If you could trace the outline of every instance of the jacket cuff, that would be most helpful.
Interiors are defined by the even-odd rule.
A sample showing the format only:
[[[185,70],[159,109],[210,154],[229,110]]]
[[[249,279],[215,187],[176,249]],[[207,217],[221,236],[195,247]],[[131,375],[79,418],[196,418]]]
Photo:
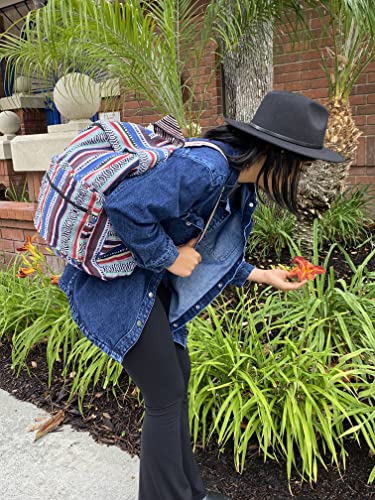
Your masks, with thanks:
[[[165,250],[160,258],[156,260],[151,262],[147,267],[152,270],[158,272],[166,269],[174,263],[179,255],[178,249],[171,240],[169,240],[167,246],[166,250]]]
[[[242,287],[247,281],[247,279],[255,267],[247,262],[246,261],[242,261],[242,262],[237,269],[235,274],[228,284],[231,285],[238,287]]]

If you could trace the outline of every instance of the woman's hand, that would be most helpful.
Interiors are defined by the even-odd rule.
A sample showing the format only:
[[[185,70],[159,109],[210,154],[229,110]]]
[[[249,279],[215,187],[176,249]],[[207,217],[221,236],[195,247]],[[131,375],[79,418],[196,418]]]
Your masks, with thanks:
[[[248,281],[251,281],[270,285],[278,289],[285,291],[296,290],[302,287],[307,281],[306,279],[300,282],[292,282],[287,280],[294,276],[288,271],[280,269],[274,269],[264,270],[255,268],[248,277]]]
[[[179,255],[174,263],[166,269],[171,273],[181,277],[189,277],[201,261],[202,259],[201,255],[193,248],[198,238],[193,238],[184,245],[178,246]]]

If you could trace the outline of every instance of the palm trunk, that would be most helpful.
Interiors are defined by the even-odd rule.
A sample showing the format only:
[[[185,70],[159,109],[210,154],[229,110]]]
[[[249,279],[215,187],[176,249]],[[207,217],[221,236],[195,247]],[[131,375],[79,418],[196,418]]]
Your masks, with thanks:
[[[247,34],[242,37],[240,43],[236,46],[234,50],[225,53],[223,59],[223,68],[225,95],[225,112],[228,117],[243,121],[250,121],[265,94],[272,89],[273,79],[273,34],[272,23],[270,22],[253,23],[251,28]]]
[[[341,154],[347,160],[338,164],[325,162],[320,160],[308,162],[304,164],[298,187],[298,207],[301,213],[298,218],[295,231],[297,238],[301,239],[301,245],[306,254],[311,254],[313,243],[313,218],[321,217],[334,201],[346,188],[346,182],[350,167],[353,163],[358,142],[358,138],[361,133],[356,126],[352,116],[349,103],[332,99],[327,106],[330,113],[327,130],[325,146]]]

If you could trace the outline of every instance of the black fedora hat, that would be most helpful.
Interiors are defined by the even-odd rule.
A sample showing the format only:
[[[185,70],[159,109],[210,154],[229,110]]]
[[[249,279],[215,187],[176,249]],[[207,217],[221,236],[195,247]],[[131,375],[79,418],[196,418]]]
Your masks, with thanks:
[[[329,162],[341,162],[345,160],[341,155],[329,149],[324,147],[324,140],[328,119],[328,110],[317,102],[300,94],[283,91],[271,91],[265,95],[251,122],[247,123],[231,119],[225,118],[227,124],[241,131],[287,150],[291,151],[309,158],[325,160]]]

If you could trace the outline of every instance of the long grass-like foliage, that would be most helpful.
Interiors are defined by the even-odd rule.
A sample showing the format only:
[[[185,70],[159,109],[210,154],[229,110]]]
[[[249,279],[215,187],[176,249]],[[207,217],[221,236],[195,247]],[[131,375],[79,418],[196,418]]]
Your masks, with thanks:
[[[366,241],[372,240],[375,245],[375,239],[372,229],[374,222],[367,214],[373,207],[374,195],[369,192],[368,186],[354,186],[337,197],[330,207],[317,222],[318,226],[318,232],[315,238],[320,248],[335,243],[339,243],[346,247],[359,247]],[[247,252],[251,258],[264,258],[274,251],[279,258],[283,250],[291,250],[295,239],[295,224],[296,220],[294,215],[270,201],[258,204],[254,214],[254,225],[248,241]]]
[[[237,304],[228,299],[216,302],[191,323],[190,348],[192,359],[192,374],[190,388],[190,418],[195,443],[215,437],[221,445],[232,443],[236,468],[240,471],[245,467],[249,442],[257,443],[265,458],[285,457],[289,479],[293,468],[297,468],[303,477],[316,482],[319,464],[325,465],[329,459],[339,467],[345,468],[347,455],[345,446],[349,437],[364,443],[375,453],[374,405],[375,357],[375,273],[368,270],[368,264],[375,256],[375,248],[360,266],[355,267],[348,253],[335,243],[322,263],[325,268],[333,251],[338,248],[352,272],[351,280],[336,280],[333,268],[298,291],[285,293],[267,288],[254,297],[248,296],[245,289],[238,293]],[[83,401],[89,390],[98,386],[117,389],[123,367],[107,356],[83,336],[71,317],[66,296],[40,271],[22,279],[17,276],[18,266],[28,261],[24,254],[21,259],[0,274],[0,305],[4,314],[0,317],[0,338],[12,343],[13,366],[19,369],[24,365],[36,346],[45,346],[50,384],[54,365],[58,361],[64,365],[63,373],[70,388],[70,398],[78,394],[80,408],[83,414]],[[33,253],[30,265],[38,267],[42,259],[31,241],[27,246]],[[319,241],[317,224],[315,224],[314,264],[318,264]],[[289,246],[292,254],[300,253],[297,245],[290,239]],[[375,468],[368,480],[374,481]]]
[[[272,201],[265,201],[257,205],[253,219],[253,226],[248,243],[247,250],[248,254],[263,258],[274,251],[279,258],[282,250],[288,247],[293,237],[293,232],[295,225],[295,216],[286,210],[279,207]]]
[[[347,455],[345,444],[349,436],[367,443],[371,451],[375,450],[374,408],[375,352],[375,273],[366,272],[366,263],[375,257],[375,249],[363,264],[355,269],[348,255],[343,251],[343,256],[353,270],[353,278],[348,286],[342,281],[335,282],[333,269],[302,290],[288,293],[264,291],[256,298],[247,297],[246,291],[240,291],[237,306],[219,302],[208,308],[206,313],[192,322],[190,333],[190,347],[193,362],[190,399],[190,418],[195,444],[201,439],[204,445],[214,435],[220,445],[232,443],[237,471],[243,470],[250,441],[257,443],[265,458],[285,457],[288,476],[301,460],[300,475],[312,481],[317,481],[319,463],[325,466],[328,458],[339,467],[345,468]],[[373,472],[368,481],[374,479]]]
[[[329,243],[339,242],[347,247],[355,247],[371,236],[370,226],[375,222],[369,218],[367,214],[374,205],[375,195],[369,192],[369,186],[354,186],[338,196],[319,222],[319,237],[321,245]]]
[[[5,270],[0,272],[0,307],[2,311],[0,318],[0,339],[6,340],[12,344],[12,363],[17,375],[26,363],[36,346],[45,346],[45,350],[48,369],[48,385],[52,383],[52,373],[56,362],[60,363],[63,368],[62,375],[66,377],[66,382],[70,389],[69,401],[74,395],[78,395],[78,405],[83,414],[83,408],[82,403],[89,388],[99,386],[103,388],[116,386],[123,369],[121,365],[109,357],[85,338],[72,318],[66,296],[56,285],[51,284],[50,279],[39,274],[22,279],[16,276],[19,267],[22,261],[18,259]]]

